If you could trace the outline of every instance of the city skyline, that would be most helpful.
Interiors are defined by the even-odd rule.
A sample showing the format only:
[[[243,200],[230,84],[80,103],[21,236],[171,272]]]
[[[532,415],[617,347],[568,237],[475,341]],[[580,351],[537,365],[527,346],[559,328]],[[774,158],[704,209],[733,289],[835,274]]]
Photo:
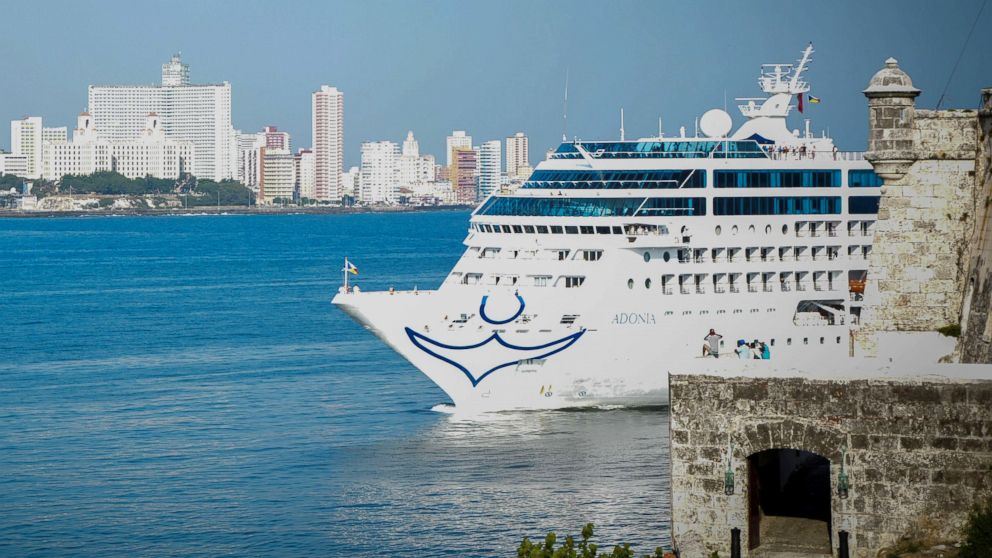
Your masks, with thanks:
[[[297,147],[312,147],[309,96],[323,84],[334,85],[349,96],[343,167],[357,166],[362,141],[400,140],[413,129],[422,143],[422,151],[443,158],[445,136],[462,129],[479,141],[502,139],[521,129],[528,134],[533,161],[559,142],[563,132],[562,99],[566,69],[570,75],[567,135],[589,139],[617,137],[620,107],[625,108],[627,138],[656,135],[660,115],[667,135],[677,135],[680,125],[692,132],[694,119],[707,109],[727,105],[736,120],[733,97],[755,95],[754,65],[772,61],[791,62],[810,39],[818,49],[808,76],[822,104],[806,109],[815,131],[829,129],[843,150],[865,148],[863,77],[889,55],[898,58],[923,91],[919,106],[932,109],[939,98],[980,4],[969,0],[941,10],[926,3],[887,3],[777,4],[754,13],[745,6],[719,4],[719,9],[671,4],[576,5],[569,13],[559,13],[552,4],[527,5],[525,12],[484,5],[379,3],[369,6],[296,3],[278,11],[249,10],[255,17],[222,18],[243,4],[216,1],[203,6],[189,3],[175,13],[154,13],[161,25],[137,29],[124,23],[149,8],[114,2],[102,3],[84,16],[74,4],[7,6],[14,19],[42,21],[53,34],[69,33],[80,19],[93,20],[86,42],[59,55],[16,38],[29,29],[12,29],[11,54],[0,63],[4,76],[20,76],[6,87],[0,122],[39,114],[49,126],[70,126],[85,108],[88,85],[156,83],[163,62],[175,51],[183,51],[193,83],[231,83],[233,127],[248,132],[271,124],[290,133]],[[975,33],[947,90],[943,106],[974,106],[977,88],[990,85],[981,74],[981,56],[992,44],[988,34]],[[286,38],[279,50],[242,41],[217,41],[215,21],[225,21],[225,36],[252,36],[263,31]],[[948,42],[918,41],[920,35],[955,37]],[[376,22],[384,33],[372,34],[368,21]],[[827,33],[838,25],[846,26],[850,33]],[[10,149],[10,137],[0,137],[0,146]],[[484,21],[459,27],[453,21]],[[134,37],[134,48],[120,49]]]

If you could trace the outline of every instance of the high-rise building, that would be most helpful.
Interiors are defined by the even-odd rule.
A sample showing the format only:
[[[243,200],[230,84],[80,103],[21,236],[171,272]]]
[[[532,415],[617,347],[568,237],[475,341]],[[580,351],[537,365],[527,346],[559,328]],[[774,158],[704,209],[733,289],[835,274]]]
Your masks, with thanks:
[[[64,126],[60,127],[55,127],[51,128],[45,127],[42,128],[42,145],[49,143],[61,143],[63,144],[68,142],[68,131],[67,127]]]
[[[472,137],[467,135],[465,131],[453,131],[451,135],[446,138],[446,165],[450,168],[454,160],[453,150],[459,148],[472,148]]]
[[[43,143],[42,134],[42,118],[35,116],[11,121],[11,149],[12,155],[25,157],[26,163],[26,174],[23,178],[35,179],[40,178],[42,170]]]
[[[402,154],[398,160],[399,172],[398,181],[401,188],[409,189],[417,185],[434,180],[434,157],[430,155],[420,155],[418,143],[411,130],[403,143]]]
[[[320,89],[312,94],[312,138],[315,163],[315,189],[316,199],[323,201],[338,201],[342,198],[341,175],[344,169],[343,144],[343,93],[334,87],[322,85]]]
[[[530,168],[529,161],[529,145],[528,138],[522,131],[515,134],[505,139],[506,149],[506,173],[508,177],[515,178],[521,177],[521,172],[525,172]]]
[[[278,199],[282,201],[290,201],[294,199],[295,179],[295,166],[293,153],[285,149],[270,149],[264,147],[260,149],[261,167],[259,182],[258,201],[264,204],[272,204]]]
[[[359,199],[366,204],[389,203],[396,203],[398,195],[398,184],[399,174],[398,161],[400,157],[400,149],[396,143],[389,141],[379,141],[375,142],[364,142],[361,147],[361,171]]]
[[[458,147],[452,149],[453,162],[450,166],[450,180],[456,203],[463,204],[473,204],[477,201],[476,180],[477,158],[476,151],[470,148]]]
[[[141,136],[145,128],[145,119],[150,112],[159,115],[161,128],[165,137],[193,143],[195,151],[193,174],[200,178],[219,180],[232,178],[237,165],[230,159],[236,155],[235,136],[231,123],[231,87],[229,83],[197,85],[190,85],[188,68],[177,55],[162,67],[162,85],[90,85],[88,93],[88,102],[96,130],[103,138],[115,143],[130,142]]]
[[[501,142],[497,140],[483,142],[479,147],[478,156],[479,179],[478,196],[477,201],[481,201],[499,189],[502,174],[501,169],[502,164],[501,149]]]
[[[266,147],[266,137],[264,133],[237,133],[237,166],[234,178],[257,193],[261,161],[261,149]]]
[[[361,172],[359,167],[352,167],[347,171],[341,173],[342,197],[350,196],[353,202],[357,198],[360,191]]]
[[[313,200],[316,199],[315,179],[315,158],[312,150],[300,148],[295,156],[296,166],[296,173],[297,191],[301,199]]]
[[[263,128],[263,133],[265,137],[265,146],[269,149],[278,149],[291,150],[290,143],[290,135],[286,132],[280,132],[276,126],[267,126]]]
[[[407,136],[403,143],[402,150],[402,156],[407,157],[419,157],[419,142],[416,140],[412,131],[408,131]]]

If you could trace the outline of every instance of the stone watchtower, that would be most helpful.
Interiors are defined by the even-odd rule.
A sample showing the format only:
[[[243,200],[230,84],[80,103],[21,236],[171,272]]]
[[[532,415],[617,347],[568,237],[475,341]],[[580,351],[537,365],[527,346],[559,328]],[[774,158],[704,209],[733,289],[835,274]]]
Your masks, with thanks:
[[[916,157],[914,150],[914,134],[915,98],[920,94],[920,90],[914,87],[909,76],[899,68],[897,60],[891,57],[885,61],[885,67],[880,70],[871,78],[868,88],[863,91],[869,102],[869,140],[866,158],[874,165],[876,173],[888,182],[901,179],[909,169]]]
[[[857,348],[866,356],[901,356],[934,360],[953,351],[954,341],[935,333],[939,329],[959,322],[966,262],[967,239],[976,213],[974,179],[977,120],[975,111],[963,110],[938,111],[917,109],[914,101],[921,92],[893,58],[889,58],[863,91],[869,103],[869,145],[865,157],[884,180],[869,263],[861,330],[857,334]]]

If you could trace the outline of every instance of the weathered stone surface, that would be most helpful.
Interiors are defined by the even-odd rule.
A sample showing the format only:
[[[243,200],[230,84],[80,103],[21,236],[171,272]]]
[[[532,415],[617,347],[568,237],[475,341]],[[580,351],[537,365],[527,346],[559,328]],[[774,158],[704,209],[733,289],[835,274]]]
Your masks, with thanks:
[[[849,532],[852,557],[874,558],[879,549],[892,544],[923,518],[941,531],[933,534],[955,540],[973,502],[992,493],[992,381],[930,381],[885,379],[821,380],[805,378],[740,378],[674,374],[670,376],[673,537],[685,558],[704,557],[715,551],[729,556],[730,528],[741,528],[746,558],[748,534],[748,455],[776,447],[810,451],[830,460],[832,527],[835,547],[840,529]],[[837,498],[837,475],[844,450],[851,489],[847,499]],[[728,388],[735,394],[747,395],[750,406],[743,411],[719,398]],[[731,467],[735,474],[735,495],[724,495],[724,475],[731,446]]]

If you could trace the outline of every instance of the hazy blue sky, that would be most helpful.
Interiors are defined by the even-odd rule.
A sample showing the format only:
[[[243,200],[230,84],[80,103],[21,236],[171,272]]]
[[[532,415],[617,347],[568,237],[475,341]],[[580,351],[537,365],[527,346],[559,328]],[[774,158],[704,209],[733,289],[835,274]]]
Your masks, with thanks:
[[[180,49],[195,82],[232,82],[234,127],[250,132],[270,123],[291,132],[294,147],[310,146],[310,93],[321,84],[335,85],[345,92],[346,165],[357,165],[361,141],[387,139],[399,141],[413,129],[425,151],[442,156],[445,136],[453,129],[465,129],[479,142],[523,130],[531,137],[531,157],[538,158],[562,137],[562,83],[569,68],[569,135],[588,139],[616,137],[619,106],[625,107],[627,137],[654,134],[660,114],[670,135],[709,108],[723,106],[725,94],[737,124],[741,123],[732,98],[758,94],[755,81],[760,63],[792,62],[809,40],[817,50],[808,77],[822,104],[808,108],[815,129],[828,128],[843,149],[862,149],[866,143],[866,103],[860,92],[887,56],[895,56],[923,93],[917,105],[934,107],[982,0],[906,1],[701,2],[697,1],[615,2],[464,1],[420,2],[130,1],[61,2],[0,0],[5,25],[0,70],[0,145],[9,147],[9,120],[26,115],[43,115],[46,125],[74,126],[76,114],[85,108],[87,84],[158,83],[161,64]],[[976,107],[980,88],[992,85],[992,8],[988,6],[948,90],[945,107]]]

